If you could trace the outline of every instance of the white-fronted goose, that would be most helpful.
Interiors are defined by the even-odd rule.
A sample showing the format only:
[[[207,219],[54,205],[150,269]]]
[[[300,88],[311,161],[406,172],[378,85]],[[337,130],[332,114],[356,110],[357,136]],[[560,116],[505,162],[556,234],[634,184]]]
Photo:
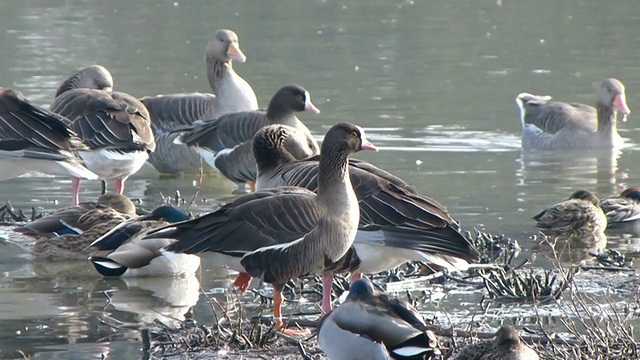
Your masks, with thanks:
[[[428,330],[424,320],[417,310],[405,301],[398,299],[391,299],[385,294],[376,290],[368,279],[361,279],[352,284],[345,302],[323,318],[318,328],[318,344],[330,360],[370,359],[375,360],[398,359],[427,359],[440,353],[437,347],[437,340],[432,332]]]
[[[222,29],[214,33],[208,44],[205,55],[205,59],[208,79],[214,94],[198,93],[167,95],[141,98],[151,116],[153,129],[158,149],[150,157],[150,162],[160,173],[200,173],[201,161],[197,152],[183,145],[174,143],[175,134],[172,130],[192,125],[194,121],[216,119],[222,115],[235,112],[258,110],[258,104],[256,96],[250,85],[233,70],[232,61],[245,62],[246,58],[240,49],[237,36],[232,30]],[[213,171],[204,163],[206,172]]]
[[[616,230],[614,231],[636,234],[640,233],[640,187],[630,187],[621,192],[619,196],[605,199],[600,202],[600,206],[607,218],[607,230]]]
[[[133,96],[120,92],[112,92],[90,89],[75,89],[63,93],[55,99],[50,110],[65,117],[71,122],[71,127],[89,148],[78,152],[86,167],[104,180],[116,177],[116,192],[123,194],[125,180],[143,166],[149,155],[155,149],[155,145],[148,113],[144,105]],[[74,206],[79,202],[79,196],[80,178],[74,178],[73,182]]]
[[[542,229],[545,234],[557,237],[560,240],[577,245],[591,246],[595,244],[606,244],[607,239],[604,233],[607,226],[607,218],[602,210],[599,206],[599,199],[592,193],[585,190],[580,190],[575,192],[566,200],[554,205],[549,208],[544,210],[532,218],[536,221],[536,226]]]
[[[349,173],[360,208],[360,219],[359,228],[352,250],[330,268],[335,272],[354,272],[352,279],[358,279],[361,273],[376,273],[394,268],[410,260],[417,260],[435,264],[444,268],[466,270],[470,261],[478,261],[479,253],[460,232],[459,225],[448,213],[445,207],[434,200],[416,193],[409,185],[399,178],[366,162],[349,158]],[[261,129],[254,138],[253,149],[257,163],[258,175],[256,185],[257,190],[281,186],[298,186],[315,192],[318,187],[317,177],[320,155],[304,159],[304,155],[310,151],[305,138],[294,129],[281,125],[271,125]],[[331,298],[323,299],[323,309],[329,310]]]
[[[623,122],[630,113],[626,102],[625,87],[619,80],[611,78],[604,80],[596,92],[596,108],[580,103],[568,103],[552,101],[550,96],[538,96],[527,93],[520,93],[515,100],[521,111],[522,135],[522,148],[527,149],[552,149],[593,148],[608,148],[619,147],[623,142],[617,131],[617,113],[621,113]]]
[[[512,326],[503,326],[495,333],[495,339],[472,344],[466,347],[450,359],[455,360],[539,360],[539,357],[535,351],[529,347],[521,340],[516,331]]]
[[[0,88],[0,180],[5,180],[17,177],[31,171],[36,171],[52,174],[69,175],[76,178],[95,179],[99,177],[85,167],[82,160],[76,155],[79,150],[89,150],[69,127],[66,119],[52,112],[45,110],[30,103],[19,91]]]
[[[68,91],[80,88],[103,90],[109,92],[113,91],[113,87],[114,87],[112,75],[106,68],[100,65],[91,65],[77,71],[73,74],[61,84],[56,93],[56,97],[67,91]]]
[[[288,280],[307,274],[321,271],[342,257],[352,244],[357,230],[359,211],[356,198],[348,174],[347,160],[350,154],[363,149],[377,151],[375,147],[367,141],[363,130],[358,126],[348,123],[340,123],[332,127],[327,133],[322,144],[322,156],[318,178],[319,186],[317,195],[306,189],[295,187],[284,187],[264,190],[241,196],[212,213],[153,232],[150,236],[178,239],[175,243],[167,247],[166,251],[191,254],[213,251],[236,258],[227,262],[234,269],[262,279],[274,285],[275,293],[274,314],[279,327],[283,324],[281,319],[282,289]],[[331,274],[325,274],[328,279],[322,282],[332,284]]]
[[[185,276],[192,275],[198,268],[200,264],[200,259],[197,255],[181,254],[171,254],[165,257],[161,249],[176,241],[172,239],[151,239],[141,240],[149,232],[171,223],[188,220],[188,216],[183,212],[171,206],[160,206],[148,214],[122,222],[101,237],[95,240],[89,247],[91,254],[89,259],[100,274],[106,277],[138,277],[161,276]]]
[[[233,181],[242,189],[248,181],[255,181],[256,175],[255,160],[251,150],[252,139],[258,130],[267,125],[274,124],[282,124],[294,127],[304,134],[306,141],[314,150],[314,154],[320,152],[317,143],[306,126],[296,117],[293,113],[305,111],[316,113],[320,111],[312,104],[309,92],[302,87],[295,85],[291,85],[280,88],[271,99],[266,112],[258,111],[232,113],[224,115],[213,121],[198,121],[188,130],[182,130],[176,141],[187,145],[200,152],[204,160],[211,166]]]

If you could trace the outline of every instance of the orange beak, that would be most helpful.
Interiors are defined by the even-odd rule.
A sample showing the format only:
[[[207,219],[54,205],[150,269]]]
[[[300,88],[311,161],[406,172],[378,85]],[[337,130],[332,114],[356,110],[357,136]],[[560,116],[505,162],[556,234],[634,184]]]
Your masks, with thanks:
[[[238,43],[236,43],[232,42],[232,44],[231,42],[227,51],[227,55],[230,59],[243,63],[246,61],[246,57],[242,52],[239,47]]]

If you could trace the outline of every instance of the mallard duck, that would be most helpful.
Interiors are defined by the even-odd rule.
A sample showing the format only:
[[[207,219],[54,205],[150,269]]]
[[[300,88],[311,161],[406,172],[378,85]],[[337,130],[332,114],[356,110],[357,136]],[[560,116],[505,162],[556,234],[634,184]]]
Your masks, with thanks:
[[[352,249],[339,261],[330,267],[334,273],[353,272],[352,280],[360,278],[361,273],[376,273],[392,269],[410,260],[423,261],[453,270],[466,270],[469,262],[478,260],[480,254],[460,232],[459,225],[449,214],[445,207],[432,199],[417,193],[403,180],[371,164],[355,159],[349,159],[349,173],[360,208],[359,228]],[[263,128],[254,136],[253,149],[258,171],[256,186],[258,190],[280,186],[300,186],[312,191],[318,190],[318,165],[322,156],[313,156],[313,150],[308,146],[306,137],[295,129],[282,125],[271,125]],[[329,311],[331,298],[323,299],[323,309]]]
[[[79,151],[88,149],[69,127],[66,119],[52,112],[43,109],[30,103],[19,91],[0,88],[0,169],[0,180],[5,180],[17,177],[28,172],[37,171],[53,174],[69,175],[75,177],[96,180],[98,176],[85,167],[82,159],[77,155]]]
[[[246,57],[241,51],[236,33],[227,29],[221,29],[214,32],[207,46],[205,57],[208,79],[214,94],[192,93],[185,94],[163,95],[140,99],[148,109],[151,117],[157,148],[155,152],[151,154],[149,161],[160,173],[199,173],[202,162],[198,152],[183,145],[174,143],[174,139],[177,134],[171,132],[178,128],[192,125],[194,121],[204,119],[216,119],[222,115],[236,112],[258,110],[258,104],[256,96],[250,85],[233,70],[232,61],[245,62]],[[205,164],[204,172],[209,172],[214,170]]]
[[[274,286],[274,316],[278,327],[284,331],[281,310],[283,300],[282,289],[290,279],[322,270],[343,256],[352,244],[357,230],[359,214],[357,202],[347,171],[347,160],[349,155],[360,150],[378,151],[366,138],[363,130],[358,126],[348,123],[340,123],[329,129],[322,144],[322,157],[319,167],[317,195],[306,189],[295,187],[284,187],[269,189],[243,195],[214,212],[151,232],[149,238],[170,238],[178,240],[165,249],[169,252],[194,254],[211,251],[226,255],[228,259],[226,264],[233,269],[262,279]],[[332,280],[331,274],[324,274],[323,280],[324,291],[330,291]]]
[[[533,217],[536,222],[536,226],[543,229],[543,233],[555,236],[559,239],[575,244],[581,244],[590,246],[596,243],[606,243],[606,237],[604,233],[607,226],[607,218],[602,210],[599,206],[599,199],[592,193],[585,190],[580,190],[573,193],[568,199],[542,211]]]
[[[520,109],[522,128],[522,147],[526,149],[560,149],[583,148],[606,148],[619,147],[623,142],[617,131],[617,112],[623,115],[622,121],[626,121],[626,117],[631,113],[626,102],[625,87],[619,80],[611,78],[604,80],[596,92],[596,108],[583,104],[552,101],[550,96],[538,96],[527,93],[522,93],[517,96],[516,102]]]
[[[522,342],[515,329],[511,326],[502,326],[496,333],[494,341],[484,341],[474,344],[469,345],[450,359],[454,360],[538,360],[539,358],[535,351]]]
[[[307,143],[313,148],[314,154],[319,153],[319,147],[308,129],[293,113],[307,111],[313,113],[319,112],[312,102],[308,91],[302,87],[294,85],[289,85],[279,89],[270,101],[266,112],[258,111],[230,113],[222,116],[214,121],[196,121],[192,127],[187,130],[180,130],[180,135],[176,138],[176,142],[185,144],[200,152],[204,160],[213,168],[218,170],[225,176],[236,183],[243,190],[245,183],[255,181],[256,175],[256,163],[251,149],[253,136],[263,127],[272,124],[284,124],[294,127],[304,134]]]
[[[60,209],[15,229],[18,232],[40,236],[49,237],[72,234],[73,235],[81,234],[100,222],[109,220],[110,210],[114,210],[125,217],[132,218],[136,216],[136,207],[130,199],[123,195],[111,192],[107,192],[99,197],[96,202],[84,202],[74,206]]]
[[[621,232],[640,233],[640,187],[632,187],[626,189],[617,197],[612,197],[601,201],[600,206],[604,212],[607,218],[607,230],[613,230]]]
[[[59,94],[51,105],[50,110],[65,117],[70,121],[71,127],[78,135],[89,149],[78,151],[79,157],[83,159],[85,166],[103,180],[116,178],[116,192],[123,194],[125,180],[143,166],[151,152],[155,149],[155,145],[149,115],[144,105],[134,97],[125,93],[91,89],[73,89]],[[73,181],[73,205],[77,205],[79,201],[80,178],[75,177]]]
[[[369,279],[359,279],[352,284],[345,302],[323,317],[318,328],[318,341],[321,348],[330,360],[372,359],[428,359],[440,353],[437,347],[437,340],[432,332],[428,330],[423,318],[414,307],[402,300],[389,298],[386,294],[376,291]]]
[[[173,243],[174,239],[150,239],[142,240],[147,233],[170,223],[187,220],[188,216],[183,212],[171,206],[160,206],[147,215],[124,221],[96,240],[89,247],[91,254],[89,259],[100,274],[107,277],[184,276],[193,274],[200,265],[200,258],[196,255],[168,253],[166,257],[161,249]]]
[[[129,199],[119,194],[108,193],[101,196],[95,206],[85,205],[62,210],[37,220],[21,229],[22,232],[33,234],[36,239],[32,253],[39,258],[57,258],[86,259],[89,253],[86,249],[92,242],[122,222],[136,216],[135,207]],[[103,204],[106,203],[116,204],[117,209]]]

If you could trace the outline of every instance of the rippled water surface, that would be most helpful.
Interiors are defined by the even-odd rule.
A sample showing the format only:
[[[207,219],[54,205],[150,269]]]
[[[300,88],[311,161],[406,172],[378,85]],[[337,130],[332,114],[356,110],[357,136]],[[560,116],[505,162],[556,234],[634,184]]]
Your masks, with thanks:
[[[633,42],[640,31],[640,3],[635,0],[621,0],[614,6],[599,0],[561,2],[553,1],[331,1],[116,1],[0,0],[1,86],[17,88],[37,104],[48,106],[59,83],[76,69],[96,62],[107,66],[114,75],[117,89],[137,96],[193,91],[209,91],[202,56],[210,33],[221,26],[236,30],[248,61],[234,67],[253,86],[262,107],[282,84],[297,83],[307,87],[322,114],[300,116],[319,139],[333,123],[345,120],[361,124],[382,151],[358,156],[402,177],[422,192],[444,203],[467,229],[475,227],[517,238],[525,249],[534,230],[531,217],[544,207],[567,197],[574,190],[585,188],[607,197],[630,185],[640,184],[638,171],[640,132],[634,112],[640,101],[639,51]],[[192,306],[205,318],[209,305],[199,298],[198,289],[212,290],[224,300],[229,275],[206,266],[196,279],[105,280],[95,276],[87,264],[36,263],[20,248],[7,243],[0,254],[0,358],[21,358],[20,349],[33,359],[140,358],[139,342],[106,339],[105,323],[131,329],[129,339],[139,337],[135,329],[159,320],[182,319]],[[632,114],[619,130],[628,145],[619,152],[522,153],[519,146],[520,120],[514,97],[521,91],[551,95],[558,99],[594,103],[595,82],[614,76],[624,81]],[[207,211],[232,198],[233,184],[218,177],[187,176],[180,178],[161,176],[148,166],[128,180],[126,194],[151,208],[178,190],[189,200],[200,186],[192,211]],[[9,200],[15,208],[48,211],[71,204],[71,179],[36,174],[0,183],[0,201]],[[459,305],[476,302],[480,295],[449,293],[429,311],[444,310],[462,316],[472,310]],[[610,236],[609,246],[628,253],[640,248],[635,237]],[[99,183],[84,182],[82,198],[93,199],[99,195]],[[12,237],[9,227],[0,228],[0,237]]]

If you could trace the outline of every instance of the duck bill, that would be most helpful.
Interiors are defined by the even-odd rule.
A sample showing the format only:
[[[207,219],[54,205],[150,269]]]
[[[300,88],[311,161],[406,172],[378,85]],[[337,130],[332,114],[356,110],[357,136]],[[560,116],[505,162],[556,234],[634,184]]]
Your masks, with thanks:
[[[320,113],[320,110],[311,102],[310,97],[307,92],[304,110],[308,112],[316,114]]]
[[[244,63],[246,61],[246,57],[242,52],[239,47],[240,46],[236,43],[230,43],[229,47],[227,51],[227,56],[231,59],[240,63]]]
[[[630,110],[626,102],[626,98],[624,94],[620,94],[615,97],[614,101],[614,105],[617,111],[623,115],[622,122],[626,122],[628,114],[629,115],[630,114]]]

